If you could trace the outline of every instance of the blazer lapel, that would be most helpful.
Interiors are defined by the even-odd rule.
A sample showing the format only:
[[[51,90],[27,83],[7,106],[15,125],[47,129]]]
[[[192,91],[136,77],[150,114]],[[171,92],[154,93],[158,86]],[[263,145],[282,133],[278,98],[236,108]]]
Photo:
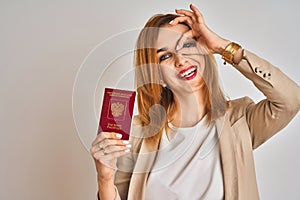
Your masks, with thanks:
[[[136,162],[133,173],[131,179],[131,184],[129,188],[128,199],[131,200],[143,200],[145,195],[146,185],[148,177],[154,163],[157,154],[157,150],[159,145],[160,140],[155,141],[155,144],[153,145],[150,144],[149,140],[145,139],[144,139],[141,145],[141,148],[138,156]]]
[[[222,166],[223,174],[224,192],[225,200],[233,200],[238,199],[238,186],[237,169],[235,153],[234,135],[232,134],[234,133],[231,129],[231,127],[227,116],[225,113],[225,115],[217,120],[216,121],[216,126],[219,137],[220,145],[220,150]]]

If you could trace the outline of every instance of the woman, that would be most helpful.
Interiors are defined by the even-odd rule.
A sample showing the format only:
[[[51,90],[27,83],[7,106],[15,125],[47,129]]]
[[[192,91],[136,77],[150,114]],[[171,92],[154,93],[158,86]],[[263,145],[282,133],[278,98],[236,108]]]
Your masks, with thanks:
[[[124,142],[117,133],[101,132],[94,141],[91,148],[91,153],[95,160],[98,177],[99,199],[228,199],[259,199],[252,151],[284,127],[298,113],[300,106],[300,88],[277,68],[237,44],[222,38],[210,30],[205,23],[201,14],[195,6],[191,5],[191,10],[176,10],[177,15],[156,15],[149,20],[141,32],[137,42],[136,53],[136,71],[137,95],[139,115],[135,117],[130,140]],[[251,81],[267,98],[256,104],[248,97],[235,100],[226,100],[218,84],[216,64],[212,54],[220,54],[225,62],[232,65]],[[118,170],[114,175],[114,170],[117,165]]]

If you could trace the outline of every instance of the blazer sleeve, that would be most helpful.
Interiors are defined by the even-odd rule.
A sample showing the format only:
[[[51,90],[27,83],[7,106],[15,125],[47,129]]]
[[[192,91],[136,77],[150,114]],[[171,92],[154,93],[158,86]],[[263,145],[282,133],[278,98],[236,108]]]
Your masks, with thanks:
[[[233,66],[254,83],[254,84],[267,98],[256,104],[251,102],[246,109],[246,117],[252,140],[253,150],[259,146],[288,124],[300,109],[300,87],[288,77],[278,68],[274,66],[267,61],[244,49],[243,54],[243,59],[236,65]]]

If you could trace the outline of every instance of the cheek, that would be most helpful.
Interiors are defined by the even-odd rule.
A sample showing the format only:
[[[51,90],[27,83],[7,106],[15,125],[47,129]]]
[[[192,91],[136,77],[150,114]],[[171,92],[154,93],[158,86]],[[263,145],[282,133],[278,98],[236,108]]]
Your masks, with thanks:
[[[174,68],[174,64],[171,58],[169,58],[160,62],[157,62],[158,67],[162,77],[160,78],[164,80],[169,79],[172,73],[172,68]],[[159,61],[160,59],[158,56],[157,60]]]
[[[188,59],[189,64],[194,65],[196,65],[198,69],[198,72],[197,73],[202,76],[203,73],[205,68],[205,60],[203,56],[193,55],[195,56],[190,56]]]
[[[162,78],[165,83],[170,87],[172,88],[172,84],[173,86],[177,81],[177,76],[176,71],[173,71],[175,70],[170,68],[170,67],[162,67],[161,70]]]
[[[161,65],[160,67],[161,73],[164,79],[168,79],[172,76],[173,76],[175,72],[174,71],[170,66],[166,65]]]

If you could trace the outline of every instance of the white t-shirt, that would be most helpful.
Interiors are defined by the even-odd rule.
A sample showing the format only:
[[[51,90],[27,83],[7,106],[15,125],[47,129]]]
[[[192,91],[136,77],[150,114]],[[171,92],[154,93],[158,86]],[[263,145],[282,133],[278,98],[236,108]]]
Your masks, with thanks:
[[[218,139],[218,135],[214,123],[212,123],[207,127],[205,117],[193,127],[183,128],[177,128],[169,124],[171,129],[171,133],[174,137],[170,141],[165,133],[163,134],[157,158],[148,179],[146,189],[146,200],[182,200],[197,200],[201,199],[210,200],[219,200],[223,199],[224,195],[223,179],[221,165]]]

